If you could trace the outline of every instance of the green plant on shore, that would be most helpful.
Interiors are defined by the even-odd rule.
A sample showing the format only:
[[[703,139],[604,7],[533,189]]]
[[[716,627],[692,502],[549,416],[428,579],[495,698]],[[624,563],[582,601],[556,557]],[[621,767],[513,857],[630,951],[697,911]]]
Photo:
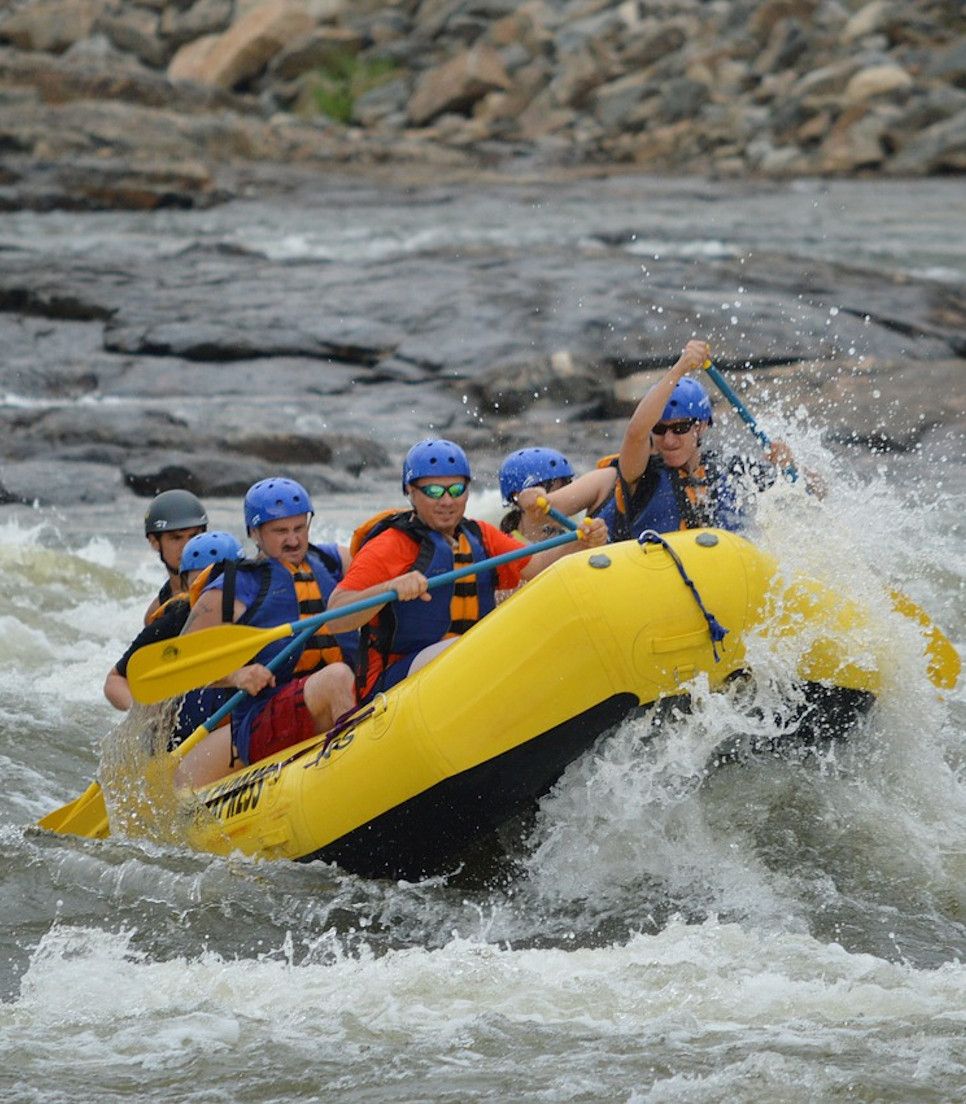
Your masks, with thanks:
[[[392,78],[396,70],[396,63],[388,58],[363,59],[348,51],[336,51],[315,71],[311,85],[311,102],[315,111],[344,124],[351,122],[355,101],[363,94]]]

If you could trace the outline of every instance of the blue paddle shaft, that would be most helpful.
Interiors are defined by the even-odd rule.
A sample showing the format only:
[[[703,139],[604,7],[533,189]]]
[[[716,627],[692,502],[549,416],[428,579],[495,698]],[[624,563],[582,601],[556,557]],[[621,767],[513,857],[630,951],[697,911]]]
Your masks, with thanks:
[[[705,370],[725,397],[731,404],[741,418],[749,427],[764,449],[770,448],[772,442],[766,433],[759,428],[757,421],[717,368],[712,364],[705,366]],[[795,467],[791,467],[784,473],[793,481],[797,479],[797,473]]]
[[[731,404],[745,423],[749,426],[763,447],[767,449],[771,444],[769,437],[758,426],[756,420],[719,371],[714,365],[710,365],[705,370],[725,397]]]
[[[570,518],[552,506],[548,502],[546,510],[547,514],[554,520],[564,527],[567,531],[577,531],[578,525]]]

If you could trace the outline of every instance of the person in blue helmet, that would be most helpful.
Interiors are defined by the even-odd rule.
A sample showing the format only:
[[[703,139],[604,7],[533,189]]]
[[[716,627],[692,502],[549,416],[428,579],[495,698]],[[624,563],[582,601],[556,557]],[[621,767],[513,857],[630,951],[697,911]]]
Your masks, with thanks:
[[[605,520],[612,542],[639,537],[646,529],[661,532],[706,526],[737,530],[745,525],[745,502],[750,491],[766,489],[775,482],[778,467],[790,467],[795,461],[784,441],[773,441],[767,463],[737,456],[725,460],[704,447],[704,436],[713,423],[711,401],[703,386],[687,374],[701,370],[710,357],[710,348],[704,340],[691,340],[673,366],[646,392],[627,424],[619,455],[609,463],[614,475],[607,475],[612,488],[595,512]],[[565,512],[574,507],[571,499],[580,488],[573,485],[548,497],[552,506]],[[529,490],[519,496],[519,505],[531,516],[538,517],[537,494]]]
[[[104,695],[117,710],[128,711],[134,702],[126,676],[128,665],[133,654],[144,646],[179,635],[204,584],[215,571],[223,570],[225,564],[240,561],[244,554],[241,544],[234,535],[220,530],[196,534],[182,548],[179,570],[178,591],[161,605],[157,616],[142,630],[108,674],[104,686]],[[177,745],[220,708],[231,691],[207,688],[190,692],[182,700],[168,748]]]
[[[465,517],[471,477],[470,464],[462,448],[448,439],[430,438],[413,445],[403,462],[402,487],[411,508],[384,513],[362,532],[352,563],[329,603],[333,609],[395,590],[399,600],[340,619],[340,628],[362,626],[358,682],[360,702],[397,684],[493,610],[497,590],[512,590],[563,555],[576,549],[577,542],[506,563],[430,592],[427,578],[526,546],[487,522]],[[598,520],[587,523],[581,547],[599,546],[606,542],[606,527]]]
[[[610,463],[576,477],[568,460],[556,450],[534,447],[519,450],[507,457],[500,469],[499,480],[505,503],[512,507],[501,523],[501,529],[525,541],[537,541],[560,531],[560,525],[548,520],[545,510],[535,504],[542,498],[569,518],[584,514],[594,516],[614,489],[617,469]]]
[[[185,627],[186,634],[229,621],[261,628],[296,622],[324,611],[349,562],[348,548],[335,544],[310,544],[309,529],[314,510],[308,492],[300,483],[281,476],[255,482],[244,499],[244,523],[259,552],[257,557],[231,566],[208,584],[195,605]],[[274,673],[266,665],[288,644],[284,639],[268,645],[250,662],[223,680],[232,688],[244,690],[248,697],[232,716],[232,736],[238,760],[247,765],[326,730],[355,706],[353,665],[356,657],[357,633],[333,634],[324,625],[310,638],[303,650]]]
[[[523,514],[516,501],[517,495],[526,488],[539,487],[548,493],[558,490],[570,484],[574,478],[574,471],[567,457],[555,449],[543,447],[529,447],[517,450],[506,457],[501,465],[498,476],[499,485],[504,504],[510,508],[499,523],[501,531],[527,543],[533,543],[558,534],[561,530],[560,525],[544,516],[539,518]]]

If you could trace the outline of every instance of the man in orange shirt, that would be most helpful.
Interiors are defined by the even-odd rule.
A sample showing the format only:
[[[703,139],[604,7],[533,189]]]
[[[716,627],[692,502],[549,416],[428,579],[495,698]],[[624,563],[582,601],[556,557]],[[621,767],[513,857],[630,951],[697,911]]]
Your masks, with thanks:
[[[464,518],[472,471],[461,447],[445,439],[427,439],[410,448],[403,466],[402,487],[413,509],[386,516],[367,533],[344,577],[327,604],[330,611],[392,590],[398,595],[398,602],[356,613],[336,622],[339,632],[362,626],[358,685],[361,702],[391,687],[421,666],[495,607],[494,591],[512,589],[531,578],[561,556],[576,549],[576,542],[521,558],[429,591],[428,578],[526,546],[488,523]],[[606,544],[606,526],[597,518],[586,523],[583,548]]]

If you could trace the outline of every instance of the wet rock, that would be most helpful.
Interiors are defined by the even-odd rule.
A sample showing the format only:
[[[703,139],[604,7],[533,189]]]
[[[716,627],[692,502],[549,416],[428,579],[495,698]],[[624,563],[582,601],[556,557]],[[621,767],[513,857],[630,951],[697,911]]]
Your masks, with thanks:
[[[233,10],[232,0],[196,0],[193,4],[187,5],[166,3],[163,7],[160,18],[159,31],[173,51],[184,44],[205,36],[219,34],[229,26]]]
[[[177,442],[189,448],[195,440],[187,422],[163,410],[156,410],[76,404],[72,406],[41,410],[27,410],[13,415],[10,427],[20,441],[44,448],[61,448],[68,446],[117,445],[127,449],[168,447]]]
[[[897,4],[892,0],[874,0],[858,10],[849,20],[842,31],[842,40],[846,43],[851,43],[886,29],[896,18]]]
[[[48,173],[34,173],[14,203],[15,207],[39,210],[65,209],[80,210],[149,210],[174,207],[184,209],[206,207],[226,199],[225,190],[216,188],[211,173],[199,162],[131,165],[127,160],[82,158],[49,167]]]
[[[863,105],[846,111],[831,129],[820,150],[820,166],[822,171],[832,173],[879,167],[886,159],[884,138],[895,118],[893,113],[868,111]]]
[[[269,65],[268,74],[271,79],[290,80],[337,58],[346,58],[357,54],[364,45],[362,34],[347,28],[325,27],[314,30],[309,34],[292,42],[275,56]]]
[[[132,54],[149,66],[160,67],[166,63],[173,50],[173,46],[160,36],[160,20],[158,10],[125,1],[109,3],[102,9],[95,22],[94,30],[104,35],[121,51]]]
[[[137,453],[125,461],[122,470],[124,483],[139,496],[153,496],[165,490],[180,488],[189,490],[203,498],[207,496],[242,496],[252,484],[273,474],[274,468],[267,461],[236,456],[226,457],[223,453],[205,452],[178,453],[164,452]]]
[[[570,351],[562,350],[553,354],[549,358],[499,366],[486,373],[474,386],[473,391],[484,406],[504,416],[518,414],[540,400],[575,406],[598,405],[601,395],[601,373],[588,364],[576,364]]]
[[[932,51],[926,65],[925,73],[929,77],[949,82],[959,88],[966,88],[966,38],[961,38],[944,49]]]
[[[361,435],[343,434],[315,434],[280,433],[235,437],[227,443],[232,451],[251,456],[256,456],[270,463],[281,464],[297,461],[302,464],[326,464],[343,469],[357,475],[366,468],[383,468],[390,463],[389,455],[381,445]]]
[[[899,65],[880,65],[861,70],[850,79],[844,91],[844,103],[849,104],[858,104],[875,97],[882,96],[911,87],[913,83],[912,77]]]
[[[936,172],[966,172],[966,109],[949,119],[933,124],[907,140],[894,160],[887,166],[889,171],[896,174],[922,174]]]
[[[11,501],[40,505],[73,506],[80,504],[97,504],[116,500],[122,488],[121,476],[114,465],[77,462],[66,464],[55,464],[48,458],[4,464],[3,473],[4,484]]]
[[[173,356],[192,361],[220,362],[286,356],[332,359],[370,365],[396,350],[399,342],[387,330],[363,319],[340,317],[330,323],[305,321],[293,326],[288,319],[193,319],[142,325],[119,318],[108,321],[104,333],[104,348],[111,352],[144,354],[151,356]]]

